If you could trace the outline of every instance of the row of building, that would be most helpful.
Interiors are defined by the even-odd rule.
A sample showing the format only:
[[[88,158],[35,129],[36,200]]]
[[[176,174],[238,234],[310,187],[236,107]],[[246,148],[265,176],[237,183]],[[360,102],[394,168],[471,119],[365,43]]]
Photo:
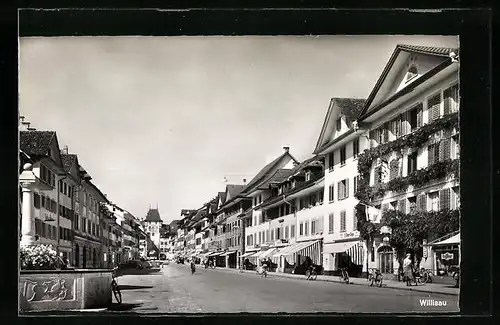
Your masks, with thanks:
[[[176,234],[172,233],[169,238],[169,249],[177,255],[213,259],[218,266],[235,268],[259,266],[263,260],[271,262],[271,271],[302,273],[309,264],[315,265],[325,274],[332,274],[342,267],[348,267],[351,274],[362,274],[374,267],[385,273],[396,273],[398,267],[396,249],[391,246],[391,228],[380,227],[381,218],[389,211],[398,211],[405,215],[457,211],[459,207],[459,182],[457,170],[459,155],[459,133],[458,122],[459,100],[458,75],[458,49],[405,45],[398,45],[367,99],[332,98],[311,157],[301,162],[294,158],[288,147],[273,161],[262,168],[248,183],[230,184],[198,209],[182,211]],[[427,246],[423,238],[424,251],[421,265],[435,271],[459,264],[459,233],[453,232]],[[357,209],[360,205],[366,208],[363,218],[377,226],[372,241],[367,241],[360,232]]]
[[[20,221],[21,245],[30,245],[39,244],[52,245],[73,266],[79,268],[109,268],[125,261],[159,253],[159,249],[144,230],[143,223],[127,211],[109,200],[107,196],[95,185],[91,176],[79,162],[78,155],[69,153],[67,145],[60,149],[56,131],[43,131],[30,127],[30,123],[21,116],[19,141],[20,147]]]

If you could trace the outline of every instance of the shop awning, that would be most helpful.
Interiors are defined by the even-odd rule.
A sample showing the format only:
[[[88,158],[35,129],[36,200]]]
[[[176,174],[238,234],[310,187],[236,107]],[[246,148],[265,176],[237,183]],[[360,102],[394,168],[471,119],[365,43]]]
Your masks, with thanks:
[[[239,257],[248,257],[254,254],[256,252],[248,252],[244,254]]]
[[[278,250],[274,248],[272,249],[271,249],[264,251],[265,252],[260,255],[259,254],[259,258],[261,258],[261,259],[270,257]]]
[[[283,256],[291,256],[296,254],[310,257],[314,264],[320,264],[321,259],[320,254],[320,240],[304,242],[294,244],[288,247],[282,249],[276,254],[274,254],[274,257]]]
[[[358,243],[358,241],[352,241],[348,242],[343,242],[339,243],[325,244],[323,250],[324,253],[338,253],[345,252]]]
[[[228,256],[229,255],[238,252],[235,250],[233,251],[229,251],[225,253],[222,254],[222,256]]]
[[[223,252],[216,252],[211,255],[210,256],[210,257],[219,256],[225,253]]]
[[[262,250],[255,253],[255,254],[250,257],[254,258],[261,258],[259,257],[267,251]]]
[[[460,234],[458,234],[456,235],[451,237],[447,239],[440,241],[436,243],[431,243],[428,245],[435,246],[454,245],[456,245],[460,244],[461,240]]]

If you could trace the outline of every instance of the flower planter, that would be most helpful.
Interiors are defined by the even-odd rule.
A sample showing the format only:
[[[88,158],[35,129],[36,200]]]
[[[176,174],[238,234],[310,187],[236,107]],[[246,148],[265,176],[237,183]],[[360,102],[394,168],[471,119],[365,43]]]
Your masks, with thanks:
[[[73,270],[23,270],[20,272],[19,285],[19,307],[21,312],[59,310],[72,310],[108,307],[112,301],[111,283],[112,279],[112,271],[107,269],[75,269]]]

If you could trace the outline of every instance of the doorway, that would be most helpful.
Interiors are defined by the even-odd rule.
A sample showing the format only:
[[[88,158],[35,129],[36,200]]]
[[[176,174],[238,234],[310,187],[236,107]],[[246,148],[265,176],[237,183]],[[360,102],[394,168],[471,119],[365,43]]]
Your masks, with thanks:
[[[383,273],[390,273],[390,274],[394,273],[394,269],[393,265],[394,259],[394,254],[393,249],[389,246],[383,246],[378,250],[379,256],[379,268],[382,274]]]

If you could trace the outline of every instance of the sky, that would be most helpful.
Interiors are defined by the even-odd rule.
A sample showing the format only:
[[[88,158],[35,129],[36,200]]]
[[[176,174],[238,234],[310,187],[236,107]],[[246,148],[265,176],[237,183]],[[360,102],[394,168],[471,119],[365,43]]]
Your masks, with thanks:
[[[300,161],[311,157],[323,123],[330,99],[334,97],[367,98],[397,44],[458,47],[458,37],[448,36],[311,36],[169,37],[82,37],[20,38],[19,111],[37,130],[56,130],[60,147],[67,145],[70,153],[77,154],[80,163],[92,177],[93,181],[110,200],[139,218],[144,218],[149,207],[157,207],[164,222],[180,218],[180,209],[197,209],[224,190],[227,183],[241,184],[244,177],[248,181],[268,163],[283,152],[282,146],[289,146],[291,154]]]

